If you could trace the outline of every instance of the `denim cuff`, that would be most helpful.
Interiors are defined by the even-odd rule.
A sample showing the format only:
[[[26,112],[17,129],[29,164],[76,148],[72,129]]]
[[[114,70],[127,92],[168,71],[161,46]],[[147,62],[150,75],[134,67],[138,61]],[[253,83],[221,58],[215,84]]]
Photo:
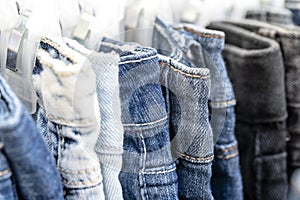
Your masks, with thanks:
[[[166,92],[166,100],[168,109],[170,109],[170,117],[172,121],[170,125],[172,130],[177,130],[170,134],[175,134],[172,143],[174,153],[181,158],[194,163],[207,163],[213,161],[213,137],[211,127],[208,120],[208,103],[207,105],[210,89],[210,74],[208,69],[204,68],[190,68],[167,57],[160,55],[159,57],[159,61],[161,68],[161,78],[162,84],[172,93]],[[176,100],[172,99],[176,97]],[[179,106],[181,108],[177,110]]]
[[[218,30],[224,31],[226,35],[226,45],[223,53],[225,61],[227,65],[228,72],[233,84],[234,89],[238,100],[237,107],[237,116],[239,116],[239,120],[243,120],[251,123],[264,122],[269,122],[285,120],[287,116],[285,95],[284,74],[284,69],[282,55],[278,43],[272,40],[263,37],[228,23],[220,22],[214,22],[208,26]]]
[[[120,55],[119,70],[120,94],[122,112],[122,123],[125,125],[145,124],[154,122],[162,119],[166,117],[165,104],[161,92],[161,87],[159,77],[160,72],[158,62],[158,55],[156,49],[141,46],[136,43],[126,43],[113,40],[104,37],[101,43],[99,51],[106,53],[114,52]],[[145,115],[140,115],[140,113],[148,113]]]
[[[300,107],[300,93],[299,95],[300,87],[300,82],[298,78],[300,74],[300,69],[299,65],[300,57],[299,52],[294,49],[300,49],[300,29],[296,28],[297,27],[291,28],[283,28],[279,26],[276,26],[261,22],[250,20],[245,20],[243,21],[233,21],[225,22],[233,25],[245,29],[274,40],[280,43],[281,50],[283,57],[285,71],[286,97],[288,106],[295,107]]]
[[[207,67],[210,69],[211,75],[212,87],[211,89],[213,98],[211,98],[210,106],[214,108],[222,108],[235,105],[236,101],[231,82],[228,77],[227,71],[221,53],[224,48],[225,42],[225,36],[224,32],[215,30],[201,28],[191,24],[183,24],[176,27],[176,29],[186,35],[191,36],[196,41],[200,44],[203,49],[203,53],[205,56],[205,62],[207,63]]]
[[[233,105],[236,103],[232,87],[228,77],[224,63],[221,56],[221,52],[224,47],[224,34],[223,32],[199,28],[192,25],[185,24],[179,25],[173,28],[165,24],[158,17],[155,22],[155,27],[153,37],[153,46],[157,48],[160,53],[173,59],[185,65],[190,68],[208,68],[211,73],[211,85],[210,106],[216,108],[222,108]]]
[[[177,31],[182,30],[186,32],[191,34],[195,40],[199,42],[200,44],[204,44],[206,45],[202,47],[208,50],[220,52],[224,49],[225,40],[225,36],[224,32],[220,31],[207,29],[203,28],[190,24],[181,24],[174,27]]]

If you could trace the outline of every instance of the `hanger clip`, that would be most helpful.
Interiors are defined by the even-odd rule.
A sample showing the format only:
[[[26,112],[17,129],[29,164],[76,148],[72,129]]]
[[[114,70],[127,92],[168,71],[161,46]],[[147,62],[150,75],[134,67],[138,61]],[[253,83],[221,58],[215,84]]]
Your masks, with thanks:
[[[27,25],[30,19],[31,15],[31,11],[27,10],[23,10],[20,14],[18,19],[15,25],[9,33],[6,48],[6,63],[4,68],[2,72],[3,76],[8,83],[27,109],[32,115],[36,110],[36,105],[37,99],[35,91],[33,86],[32,75],[32,70],[35,63],[35,56],[38,44],[40,40],[40,36],[32,33],[28,30]]]
[[[90,32],[90,24],[94,21],[95,17],[89,14],[85,13],[83,13],[73,33],[73,38],[79,42],[79,43],[83,44],[87,38]]]
[[[31,15],[31,11],[27,10],[24,10],[20,15],[20,16],[15,26],[11,31],[9,38],[7,49],[7,52],[6,67],[9,69],[16,72],[17,70],[17,59],[20,49],[21,44],[23,40],[23,38],[27,29],[26,28],[27,21],[28,21]]]

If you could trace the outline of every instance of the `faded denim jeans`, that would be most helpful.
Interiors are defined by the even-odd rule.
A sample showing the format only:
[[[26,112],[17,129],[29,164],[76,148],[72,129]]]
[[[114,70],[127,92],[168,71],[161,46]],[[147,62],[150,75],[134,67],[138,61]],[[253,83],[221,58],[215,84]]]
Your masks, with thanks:
[[[54,157],[63,182],[65,199],[98,199],[104,199],[103,180],[100,163],[97,155],[94,150],[100,131],[100,114],[96,91],[96,77],[91,64],[85,57],[69,48],[62,42],[55,42],[46,38],[42,38],[40,44],[37,54],[37,59],[36,64],[33,70],[33,78],[34,84],[38,98],[39,106],[37,124],[49,149]]]
[[[0,77],[0,92],[1,96],[0,107],[1,112],[0,117],[0,139],[1,143],[0,166],[0,180],[1,184],[0,189],[0,198],[6,200],[17,199],[14,186],[17,188],[18,198],[26,200],[55,199],[63,199],[62,183],[53,158],[47,148],[32,118],[23,105],[2,77]],[[13,174],[14,182],[12,179],[12,173]]]
[[[119,56],[115,54],[100,53],[86,49],[86,48],[75,41],[65,38],[64,40],[69,47],[87,57],[87,58],[92,64],[92,66],[96,75],[96,84],[97,94],[101,118],[100,134],[97,142],[95,146],[95,150],[100,161],[103,178],[103,182],[105,197],[108,200],[123,199],[122,194],[122,189],[121,184],[118,178],[122,167],[123,137],[123,126],[121,120],[121,107],[119,95],[119,69],[118,65],[119,61]]]
[[[167,115],[165,102],[159,80],[160,76],[160,69],[157,52],[151,48],[142,47],[135,43],[124,43],[104,38],[100,44],[99,52],[111,53],[114,52],[120,55],[119,70],[120,95],[121,103],[121,116],[124,129],[123,158],[122,170],[119,177],[122,186],[124,199],[152,199],[171,200],[178,199],[178,190],[176,168],[175,163],[172,157],[169,130],[169,125]]]
[[[198,28],[192,25],[185,24],[179,25],[174,28],[165,25],[161,20],[157,19],[154,30],[153,46],[157,48],[159,52],[183,63],[191,68],[208,68],[211,73],[211,84],[212,86],[209,104],[211,113],[210,122],[213,129],[213,133],[215,142],[215,159],[213,164],[212,181],[212,191],[215,199],[242,199],[242,187],[241,176],[239,168],[239,160],[237,144],[234,133],[235,117],[234,111],[235,99],[233,91],[221,54],[224,44],[224,33],[216,31]],[[195,193],[193,198],[203,199],[204,197],[200,195],[200,190],[210,191],[210,184],[207,185],[194,182],[197,184],[199,194]],[[187,183],[186,187],[194,188],[197,186],[191,183]],[[191,104],[187,98],[185,102],[181,103],[189,105]],[[180,94],[180,90],[187,90],[187,88],[179,88],[177,92]],[[177,104],[171,107],[173,109],[181,106]],[[209,182],[210,177],[201,176]],[[213,137],[209,134],[202,137]],[[194,93],[202,92],[195,89]],[[207,104],[203,101],[204,105],[198,105],[202,107]],[[175,111],[174,115],[177,115]]]
[[[228,23],[214,22],[208,27],[225,32],[226,38],[223,54],[224,59],[227,64],[227,69],[237,98],[236,115],[237,119],[235,132],[239,143],[240,159],[243,180],[244,196],[245,199],[256,199],[260,200],[269,199],[278,199],[282,200],[287,198],[287,176],[286,161],[287,157],[286,148],[286,139],[287,133],[285,121],[287,117],[286,100],[284,78],[284,68],[282,55],[278,43],[273,40],[263,37]]]
[[[210,187],[211,169],[213,157],[213,138],[208,116],[208,98],[210,91],[210,74],[208,69],[202,68],[194,68],[188,67],[176,61],[164,56],[160,56],[159,62],[161,67],[161,72],[160,79],[162,86],[164,86],[163,92],[166,100],[167,111],[169,115],[170,132],[171,136],[173,158],[176,159],[176,163],[178,178],[178,191],[179,199],[213,199]]]

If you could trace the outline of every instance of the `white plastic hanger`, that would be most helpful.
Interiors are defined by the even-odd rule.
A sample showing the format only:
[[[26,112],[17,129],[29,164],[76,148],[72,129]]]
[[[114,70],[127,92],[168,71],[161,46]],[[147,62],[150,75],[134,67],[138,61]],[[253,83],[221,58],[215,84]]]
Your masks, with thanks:
[[[172,8],[170,0],[163,0],[165,1],[155,0],[150,1],[148,0],[134,0],[136,1],[131,1],[131,5],[127,5],[126,11],[125,24],[128,30],[126,33],[126,40],[131,42],[132,41],[137,42],[143,45],[147,46],[151,46],[152,42],[152,36],[154,23],[156,17],[158,17],[168,24],[173,24],[174,20]]]
[[[36,97],[32,81],[32,69],[35,63],[36,50],[41,36],[52,37],[61,37],[60,27],[58,21],[58,0],[20,0],[18,2],[20,14],[15,21],[15,17],[8,16],[1,16],[7,20],[7,24],[3,25],[1,37],[1,49],[1,59],[1,73],[24,104],[30,113],[34,113],[36,110]],[[17,13],[17,8],[15,5],[15,9]]]
[[[125,1],[123,0],[109,0],[111,1],[100,0],[96,1],[92,0],[60,0],[60,18],[63,32],[63,36],[76,39],[80,42],[84,44],[88,49],[96,49],[100,41],[102,36],[113,37],[120,35],[120,31],[121,32],[125,31],[122,28],[121,23],[124,17]]]

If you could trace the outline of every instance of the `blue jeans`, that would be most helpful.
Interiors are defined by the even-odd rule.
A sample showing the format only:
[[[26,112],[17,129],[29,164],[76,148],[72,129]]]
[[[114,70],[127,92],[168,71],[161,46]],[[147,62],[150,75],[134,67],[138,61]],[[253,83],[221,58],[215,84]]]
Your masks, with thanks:
[[[234,133],[235,116],[234,111],[235,99],[232,87],[225,68],[224,62],[221,56],[221,52],[224,46],[224,34],[217,31],[207,30],[203,30],[191,25],[180,25],[174,28],[168,26],[158,19],[155,25],[153,43],[160,53],[167,55],[192,68],[208,68],[211,73],[211,84],[212,86],[209,106],[211,113],[210,123],[213,128],[214,139],[217,144],[215,146],[215,160],[213,165],[212,190],[215,199],[242,199],[242,187],[241,176],[239,168],[239,159],[236,139]],[[209,191],[208,187],[201,190]],[[189,187],[194,188],[195,186],[189,184]],[[210,177],[205,177],[209,182]],[[193,91],[197,93],[202,91]],[[199,105],[203,107],[205,105]]]
[[[43,140],[31,117],[25,108],[21,103],[2,77],[0,77],[1,108],[0,123],[0,139],[4,145],[3,150],[9,163],[10,169],[3,154],[1,152],[1,169],[5,170],[2,172],[1,181],[6,180],[3,184],[1,183],[0,191],[2,192],[2,189],[6,189],[5,199],[14,199],[15,197],[14,190],[11,180],[8,179],[13,171],[19,198],[22,199],[34,200],[35,199],[63,199],[63,193],[61,180],[57,171],[54,160],[43,141]]]
[[[166,100],[167,111],[169,115],[170,132],[172,141],[172,149],[173,157],[177,160],[176,164],[178,177],[178,191],[179,199],[212,199],[211,189],[210,188],[211,168],[213,157],[213,138],[208,116],[208,98],[210,90],[210,77],[209,70],[198,68],[190,68],[167,57],[160,56],[161,76],[161,83],[164,88],[163,92]]]
[[[69,47],[87,57],[87,58],[92,64],[92,66],[96,75],[96,85],[99,107],[101,116],[100,129],[100,134],[95,146],[95,150],[101,164],[101,170],[102,170],[105,199],[109,200],[122,199],[122,189],[121,184],[118,178],[122,167],[123,137],[123,126],[121,120],[121,107],[119,95],[119,69],[118,65],[119,61],[119,56],[116,54],[108,54],[87,50],[86,48],[75,41],[65,38],[65,41]]]
[[[33,70],[33,78],[34,84],[38,98],[39,106],[37,120],[37,124],[46,143],[52,154],[55,158],[57,166],[63,181],[65,199],[104,199],[103,180],[100,163],[97,155],[94,150],[100,130],[100,114],[96,91],[96,77],[91,64],[84,56],[72,50],[63,43],[58,43],[42,37],[38,51],[36,64]]]
[[[160,74],[160,70],[157,53],[154,49],[142,47],[135,43],[124,43],[104,38],[98,51],[107,53],[114,52],[120,55],[119,74],[122,122],[124,127],[123,162],[122,170],[119,177],[122,185],[124,199],[156,199],[169,200],[178,199],[178,191],[176,167],[171,154],[169,130],[165,102],[159,80]]]

